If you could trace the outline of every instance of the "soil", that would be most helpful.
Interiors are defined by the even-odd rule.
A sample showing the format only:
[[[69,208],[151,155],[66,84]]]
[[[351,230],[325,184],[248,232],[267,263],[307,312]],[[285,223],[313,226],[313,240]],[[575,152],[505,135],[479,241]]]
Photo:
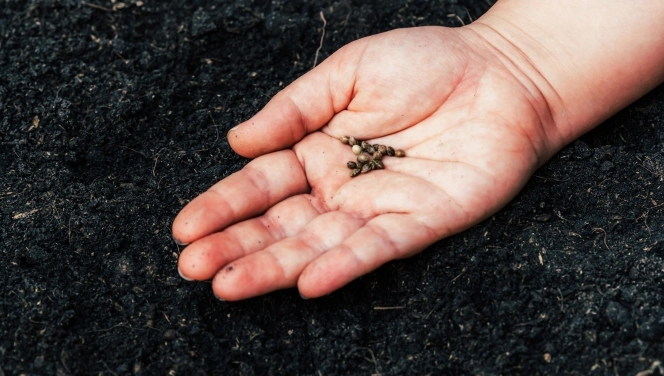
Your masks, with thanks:
[[[326,33],[318,62],[353,39],[399,27],[442,25],[455,27],[478,17],[492,5],[487,1],[445,0],[306,1],[264,0],[208,1],[4,0],[0,14],[0,375],[165,375],[319,375],[418,374],[528,375],[544,374],[607,375],[661,375],[664,354],[664,87],[659,87],[559,153],[535,174],[520,195],[494,217],[459,235],[440,241],[416,257],[392,262],[323,299],[302,300],[295,288],[236,303],[217,302],[207,282],[185,282],[175,272],[179,249],[170,236],[171,221],[184,204],[218,180],[241,168],[248,161],[234,154],[225,140],[226,130],[258,111],[272,95],[312,67],[323,29],[320,11],[324,11]]]

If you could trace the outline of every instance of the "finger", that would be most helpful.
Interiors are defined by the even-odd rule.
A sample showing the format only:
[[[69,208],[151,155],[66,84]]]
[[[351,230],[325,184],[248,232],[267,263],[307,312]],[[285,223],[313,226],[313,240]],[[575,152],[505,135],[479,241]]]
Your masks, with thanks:
[[[314,260],[303,270],[297,282],[297,286],[302,296],[309,298],[320,297],[340,288],[355,279],[376,269],[387,262],[399,258],[411,256],[419,252],[440,238],[438,232],[426,226],[421,222],[406,214],[385,214],[373,219],[340,244]]]
[[[310,263],[326,251],[340,243],[364,224],[363,220],[342,212],[330,212],[317,217],[299,233],[295,236],[276,243],[262,251],[255,253],[231,263],[220,271],[215,277],[212,284],[213,290],[216,296],[224,300],[239,300],[267,293],[276,290],[295,286],[302,270]]]
[[[309,188],[306,177],[298,160],[292,151],[283,151],[270,154],[253,160],[241,170],[220,181],[208,190],[194,199],[180,212],[174,221],[173,228],[173,236],[180,243],[187,244],[213,232],[218,231],[232,224],[262,213],[275,204],[288,197],[307,192]]]
[[[209,280],[225,265],[240,258],[264,249],[280,240],[293,236],[321,213],[316,206],[317,200],[309,195],[299,195],[289,198],[277,204],[260,217],[250,219],[231,226],[221,232],[215,233],[198,240],[184,249],[180,255],[178,262],[178,269],[182,277],[189,280]]]
[[[365,42],[357,41],[339,50],[318,66],[295,81],[272,98],[264,108],[251,118],[231,130],[228,135],[229,144],[240,155],[251,158],[277,150],[289,148],[308,134],[322,127],[337,113],[346,108],[352,97],[353,93],[355,67],[361,54],[355,53]]]

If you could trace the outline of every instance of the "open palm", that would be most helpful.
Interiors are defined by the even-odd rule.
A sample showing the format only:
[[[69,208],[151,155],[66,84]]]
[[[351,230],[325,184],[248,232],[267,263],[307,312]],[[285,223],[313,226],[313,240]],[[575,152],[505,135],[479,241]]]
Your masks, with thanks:
[[[350,43],[274,97],[261,112],[229,133],[229,143],[239,154],[256,159],[189,203],[176,218],[173,227],[174,238],[183,243],[192,243],[180,255],[179,271],[187,279],[203,280],[213,278],[214,295],[226,300],[237,300],[296,285],[304,297],[317,297],[331,292],[393,259],[414,255],[441,238],[463,231],[499,210],[520,190],[535,169],[558,150],[544,99],[524,74],[473,30],[431,27],[397,30]],[[384,158],[385,169],[351,178],[345,162],[356,159],[349,147],[338,140],[345,135],[406,150],[407,158]]]

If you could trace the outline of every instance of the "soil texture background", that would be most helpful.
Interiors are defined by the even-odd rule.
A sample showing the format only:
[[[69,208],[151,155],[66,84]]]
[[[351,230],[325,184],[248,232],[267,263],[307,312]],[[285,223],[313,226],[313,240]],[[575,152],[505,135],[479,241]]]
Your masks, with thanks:
[[[660,87],[569,146],[538,171],[517,198],[498,214],[465,232],[437,243],[416,257],[389,263],[325,298],[302,300],[295,288],[236,303],[216,301],[207,282],[184,282],[175,271],[179,249],[169,234],[173,218],[189,200],[249,162],[232,152],[224,136],[230,128],[258,111],[270,97],[312,67],[323,29],[322,11],[327,22],[319,62],[351,40],[395,28],[428,25],[457,27],[482,15],[492,4],[487,1],[453,0],[297,1],[271,0],[113,1],[105,0],[3,0],[0,11],[0,375],[28,375],[372,375],[438,374],[485,375],[661,375],[664,351],[664,87]]]

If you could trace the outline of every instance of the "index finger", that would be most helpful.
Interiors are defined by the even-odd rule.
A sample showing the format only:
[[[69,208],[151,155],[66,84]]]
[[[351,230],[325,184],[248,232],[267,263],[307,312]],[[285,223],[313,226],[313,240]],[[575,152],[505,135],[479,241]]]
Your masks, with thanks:
[[[291,147],[307,135],[327,124],[334,115],[347,108],[353,96],[356,69],[365,41],[356,41],[342,48],[319,65],[292,83],[272,98],[265,107],[251,118],[229,131],[228,140],[232,148],[240,155],[251,158],[270,152]]]

